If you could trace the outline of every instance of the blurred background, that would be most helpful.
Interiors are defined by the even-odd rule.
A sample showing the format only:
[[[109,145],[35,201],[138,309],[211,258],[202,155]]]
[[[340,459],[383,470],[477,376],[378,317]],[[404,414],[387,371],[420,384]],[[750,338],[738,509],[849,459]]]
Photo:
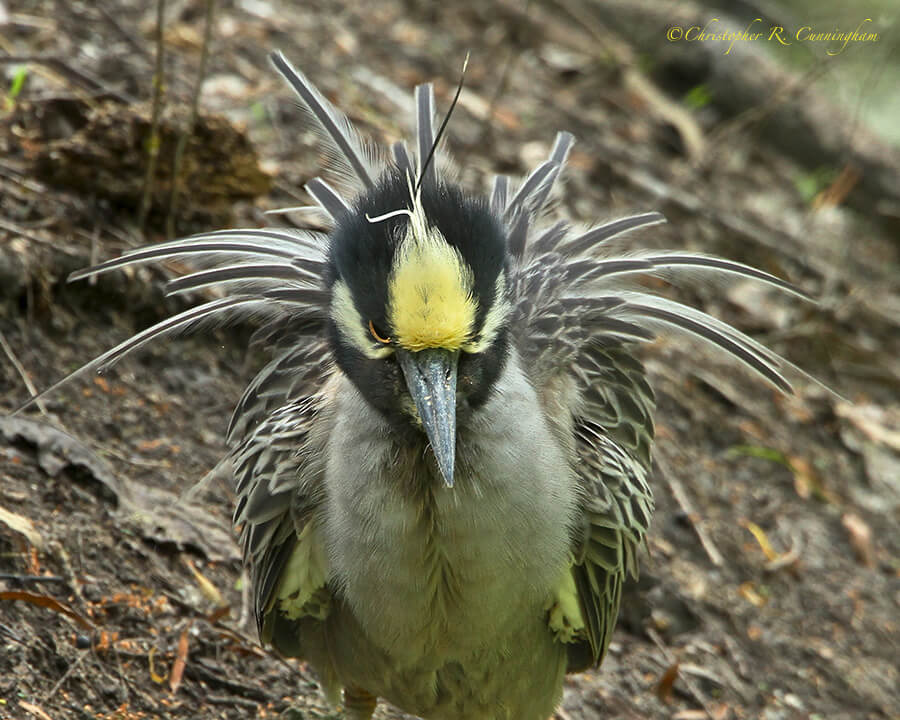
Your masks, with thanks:
[[[290,93],[267,62],[268,51],[279,48],[366,134],[385,144],[410,134],[413,86],[433,80],[441,116],[449,106],[466,52],[471,54],[464,90],[447,132],[465,185],[482,192],[492,172],[523,174],[547,154],[558,129],[578,137],[555,214],[586,226],[632,211],[661,210],[670,222],[627,241],[638,246],[689,248],[748,262],[792,281],[819,301],[805,305],[742,282],[730,286],[656,287],[731,322],[795,363],[796,396],[781,397],[743,371],[679,339],[662,338],[643,352],[659,400],[655,484],[658,506],[641,581],[628,589],[611,650],[601,670],[570,678],[558,717],[567,718],[785,719],[897,717],[900,600],[900,93],[899,10],[894,3],[700,2],[549,0],[439,3],[389,0],[367,4],[254,0],[0,0],[0,412],[4,414],[118,342],[199,298],[165,298],[164,281],[190,268],[180,261],[67,285],[70,271],[166,237],[226,227],[310,225],[307,213],[265,214],[270,210],[311,204],[302,187],[324,160]],[[245,581],[230,526],[232,491],[225,478],[204,478],[224,452],[223,431],[243,388],[265,359],[265,348],[247,348],[252,326],[174,339],[99,375],[78,379],[17,416],[0,415],[0,718],[333,718],[305,665],[279,660],[257,646]],[[377,717],[403,717],[385,706]]]

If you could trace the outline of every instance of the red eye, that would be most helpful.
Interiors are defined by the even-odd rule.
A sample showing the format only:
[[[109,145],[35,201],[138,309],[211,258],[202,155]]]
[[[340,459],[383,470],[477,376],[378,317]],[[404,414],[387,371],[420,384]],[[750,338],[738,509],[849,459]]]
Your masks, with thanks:
[[[380,335],[375,328],[371,319],[368,324],[369,329],[371,334],[378,342],[384,344],[388,344],[392,342],[390,337],[385,338]]]

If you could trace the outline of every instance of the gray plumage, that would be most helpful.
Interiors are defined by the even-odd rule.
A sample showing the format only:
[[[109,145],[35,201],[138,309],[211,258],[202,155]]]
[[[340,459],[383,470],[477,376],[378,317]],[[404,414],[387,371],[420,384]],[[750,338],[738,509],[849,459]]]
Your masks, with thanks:
[[[577,234],[564,222],[548,225],[541,219],[575,139],[559,132],[548,159],[518,184],[498,175],[486,202],[505,236],[507,258],[495,303],[510,345],[486,401],[474,409],[459,409],[454,488],[442,486],[424,434],[410,443],[339,368],[329,330],[335,302],[328,233],[274,229],[211,232],[134,251],[72,276],[77,279],[139,263],[183,256],[203,268],[168,283],[168,293],[182,293],[215,287],[227,294],[162,322],[102,355],[79,371],[98,370],[167,333],[250,315],[260,324],[256,339],[272,350],[273,358],[248,387],[234,412],[227,436],[237,499],[234,517],[250,577],[261,640],[312,663],[332,697],[345,685],[353,691],[352,713],[366,718],[371,708],[356,695],[377,695],[426,718],[546,719],[559,701],[563,673],[599,664],[610,641],[625,579],[638,573],[638,556],[649,526],[654,501],[647,481],[653,435],[654,396],[633,347],[663,331],[681,332],[717,347],[782,391],[791,392],[784,360],[730,325],[676,301],[650,294],[630,280],[643,276],[748,278],[805,298],[802,292],[780,279],[737,262],[680,251],[609,252],[609,240],[665,221],[658,212],[640,213]],[[382,156],[358,137],[349,122],[278,52],[271,61],[293,87],[328,153],[336,186],[314,177],[306,188],[333,224],[359,209],[358,198],[376,187],[386,167],[417,180],[434,143],[435,101],[431,85],[417,87],[415,156],[400,142]],[[423,183],[441,189],[446,159],[426,168]]]

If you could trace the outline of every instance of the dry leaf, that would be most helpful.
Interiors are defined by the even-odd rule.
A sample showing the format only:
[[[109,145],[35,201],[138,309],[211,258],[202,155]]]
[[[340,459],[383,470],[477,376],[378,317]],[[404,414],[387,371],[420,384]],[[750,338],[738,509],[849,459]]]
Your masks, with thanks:
[[[46,713],[43,709],[36,705],[23,701],[19,701],[19,706],[23,709],[42,720],[52,720],[51,716]]]
[[[183,556],[183,561],[192,572],[198,584],[203,595],[218,608],[227,607],[227,603],[220,592],[211,581],[200,572],[189,558]]]
[[[104,652],[110,649],[111,646],[118,640],[119,634],[118,632],[110,632],[102,629],[99,640],[94,646],[94,650],[97,652]]]
[[[5,591],[0,593],[0,600],[20,600],[35,605],[43,607],[64,615],[74,620],[85,629],[94,629],[95,625],[90,621],[66,605],[51,597],[23,591]]]
[[[4,524],[12,530],[24,536],[31,545],[38,548],[42,547],[43,541],[41,536],[30,519],[7,510],[0,505],[0,523]]]
[[[848,420],[870,440],[876,443],[882,444],[900,453],[900,410],[893,408],[884,408],[874,405],[857,405],[846,403],[840,403],[835,408],[835,412],[838,416]]]
[[[40,560],[37,548],[33,545],[29,548],[27,564],[27,572],[32,575],[41,575],[41,567]]]
[[[773,561],[778,557],[778,553],[774,550],[765,532],[757,525],[751,521],[745,519],[740,522],[747,530],[751,532],[765,555],[769,561]]]
[[[165,675],[161,675],[156,672],[154,660],[157,649],[155,646],[150,648],[148,656],[149,670],[151,678],[155,683],[160,684],[164,683],[167,678]]]
[[[738,591],[741,596],[756,607],[762,607],[767,603],[767,599],[758,593],[751,582],[745,582],[739,586]]]
[[[172,667],[169,680],[170,689],[173,694],[176,693],[181,683],[186,665],[189,643],[189,637],[190,623],[182,632],[180,636],[175,660]]]
[[[212,624],[216,623],[224,617],[228,616],[231,609],[229,605],[224,605],[219,607],[211,613],[206,616],[207,621]]]
[[[202,45],[202,35],[194,28],[186,24],[181,23],[167,29],[165,33],[165,44],[185,50],[198,50]]]
[[[849,534],[849,540],[860,561],[868,568],[874,568],[876,564],[872,542],[871,534],[871,530],[867,524],[857,515],[852,513],[847,513],[842,516],[842,524]]]
[[[656,694],[660,701],[667,704],[671,703],[672,697],[671,697],[674,684],[678,676],[679,668],[679,663],[676,661],[666,670],[657,684],[656,689]]]
[[[789,460],[794,476],[794,487],[798,496],[803,499],[809,499],[812,493],[812,488],[818,484],[814,477],[811,465],[804,459],[798,456],[790,456]]]
[[[829,186],[817,194],[812,203],[812,208],[817,211],[827,207],[831,207],[839,205],[844,201],[862,177],[860,171],[852,165],[847,164]]]

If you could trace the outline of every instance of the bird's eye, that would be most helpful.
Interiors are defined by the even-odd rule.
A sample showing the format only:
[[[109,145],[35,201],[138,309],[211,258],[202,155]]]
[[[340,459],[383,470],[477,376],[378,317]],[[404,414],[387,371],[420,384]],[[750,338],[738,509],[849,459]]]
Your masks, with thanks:
[[[391,344],[391,338],[385,336],[385,334],[379,332],[379,330],[374,326],[373,321],[370,320],[368,324],[369,330],[374,339],[380,343],[385,344]]]

